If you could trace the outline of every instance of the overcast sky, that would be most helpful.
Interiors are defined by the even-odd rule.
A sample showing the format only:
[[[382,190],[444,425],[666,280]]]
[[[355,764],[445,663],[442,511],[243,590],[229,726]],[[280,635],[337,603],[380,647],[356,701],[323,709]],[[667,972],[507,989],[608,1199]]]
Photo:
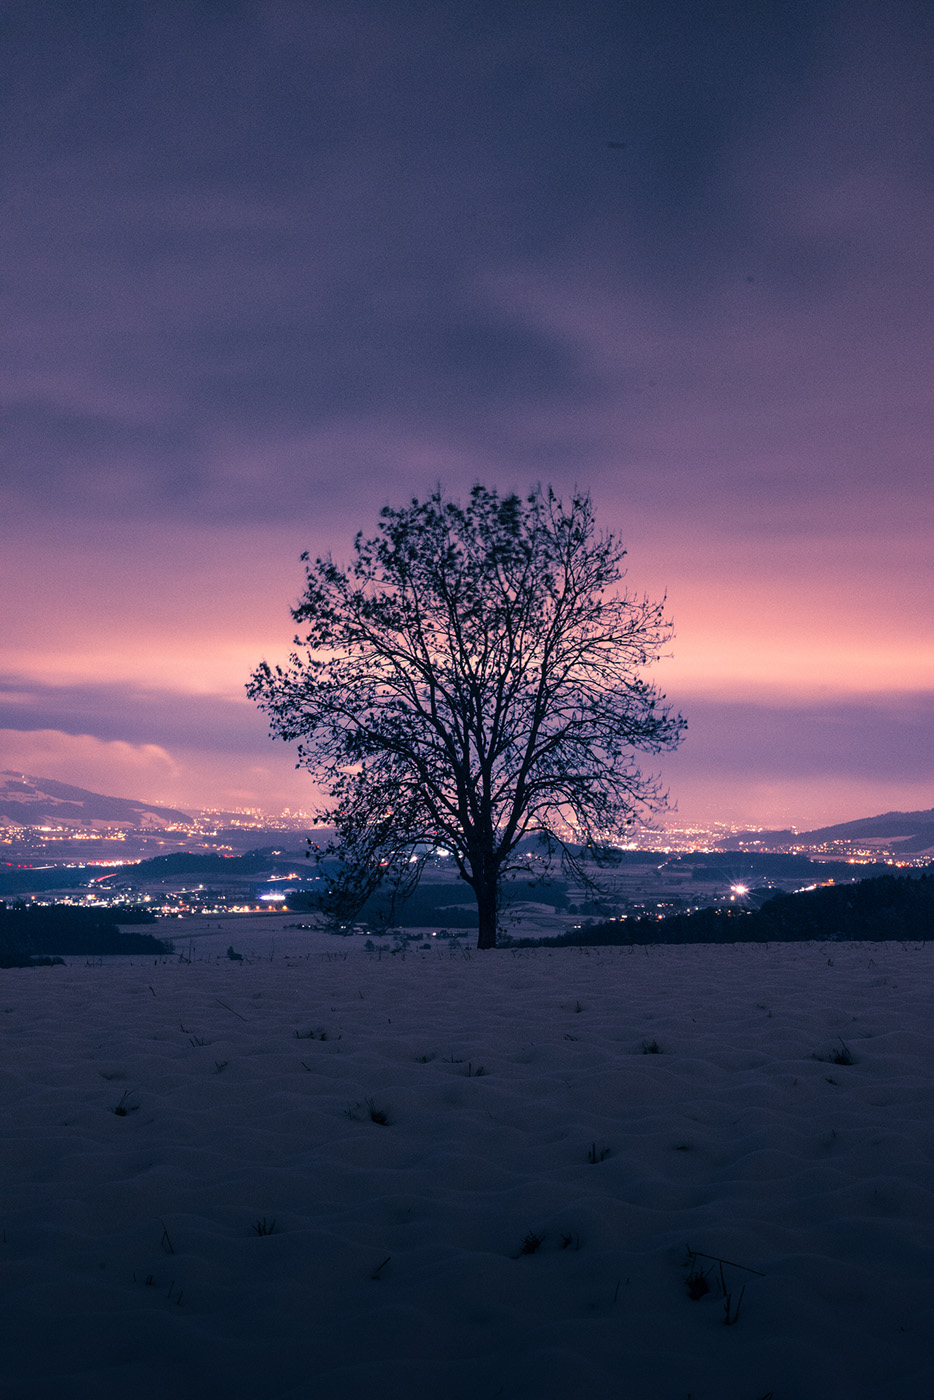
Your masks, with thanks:
[[[931,440],[933,11],[926,0],[690,0],[146,0],[6,0],[2,12],[3,475],[0,766],[175,805],[311,805],[309,781],[243,694],[250,670],[287,653],[304,549],[347,558],[356,529],[372,532],[380,509],[441,484],[456,497],[476,481],[523,491],[537,481],[590,490],[600,522],[627,544],[632,587],[667,596],[677,638],[656,676],[691,725],[682,750],[660,765],[683,819],[807,825],[933,804],[934,618]]]

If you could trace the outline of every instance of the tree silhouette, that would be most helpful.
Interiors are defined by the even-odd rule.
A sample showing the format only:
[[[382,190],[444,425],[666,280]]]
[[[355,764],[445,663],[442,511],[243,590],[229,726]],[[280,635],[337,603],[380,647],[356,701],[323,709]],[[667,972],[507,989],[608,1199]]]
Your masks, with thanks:
[[[307,588],[292,617],[306,629],[286,669],[263,662],[252,676],[247,691],[269,715],[272,735],[298,744],[298,757],[331,800],[316,817],[335,825],[338,868],[330,886],[332,913],[350,918],[381,883],[406,892],[418,879],[426,856],[439,845],[447,849],[478,900],[479,948],[495,947],[502,880],[529,866],[529,837],[540,835],[549,857],[562,856],[580,872],[583,856],[601,858],[639,813],[665,804],[657,778],[643,775],[633,755],[676,747],[686,723],[639,674],[672,635],[660,604],[618,589],[625,552],[614,535],[597,535],[589,496],[576,492],[567,508],[551,489],[537,488],[525,499],[476,484],[465,506],[445,498],[440,488],[425,500],[383,510],[376,538],[355,537],[352,565],[341,569],[329,556],[306,562]]]

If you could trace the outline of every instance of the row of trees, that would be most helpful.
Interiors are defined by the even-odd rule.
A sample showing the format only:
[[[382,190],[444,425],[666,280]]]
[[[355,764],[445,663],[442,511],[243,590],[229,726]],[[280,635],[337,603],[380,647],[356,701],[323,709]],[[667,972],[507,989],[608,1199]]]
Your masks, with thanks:
[[[112,907],[106,911],[80,906],[27,904],[18,900],[9,906],[0,901],[0,967],[27,966],[41,955],[92,956],[137,953],[165,954],[172,951],[172,945],[147,934],[121,931],[117,923],[145,924],[155,922],[150,912],[134,907]]]
[[[888,875],[844,885],[830,886],[795,894],[778,894],[754,911],[737,907],[704,909],[691,914],[673,915],[663,919],[649,918],[615,920],[594,924],[550,939],[510,939],[512,946],[595,946],[738,942],[927,940],[934,937],[934,877],[925,874],[917,877]]]

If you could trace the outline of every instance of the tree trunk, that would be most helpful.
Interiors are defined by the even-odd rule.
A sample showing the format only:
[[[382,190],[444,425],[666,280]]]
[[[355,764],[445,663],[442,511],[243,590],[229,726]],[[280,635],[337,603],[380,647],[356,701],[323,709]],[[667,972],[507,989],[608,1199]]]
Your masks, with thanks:
[[[477,900],[479,921],[478,949],[492,948],[496,946],[498,917],[498,881],[495,876],[478,881],[474,887]]]

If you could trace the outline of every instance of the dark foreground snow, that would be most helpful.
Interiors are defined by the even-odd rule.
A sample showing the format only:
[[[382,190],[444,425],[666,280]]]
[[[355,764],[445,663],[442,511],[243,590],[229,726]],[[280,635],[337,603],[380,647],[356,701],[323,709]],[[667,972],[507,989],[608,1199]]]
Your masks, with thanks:
[[[0,1391],[8,1400],[215,1400],[562,1400],[585,1395],[615,1400],[918,1400],[934,1376],[934,944],[789,945],[423,954],[373,958],[355,941],[292,933],[271,941],[244,928],[234,940],[245,961],[224,959],[229,933],[199,940],[197,961],[128,959],[0,973],[3,1324]],[[688,1249],[722,1258],[734,1325],[726,1325],[719,1266],[698,1257],[712,1287],[696,1301],[686,1287]]]

